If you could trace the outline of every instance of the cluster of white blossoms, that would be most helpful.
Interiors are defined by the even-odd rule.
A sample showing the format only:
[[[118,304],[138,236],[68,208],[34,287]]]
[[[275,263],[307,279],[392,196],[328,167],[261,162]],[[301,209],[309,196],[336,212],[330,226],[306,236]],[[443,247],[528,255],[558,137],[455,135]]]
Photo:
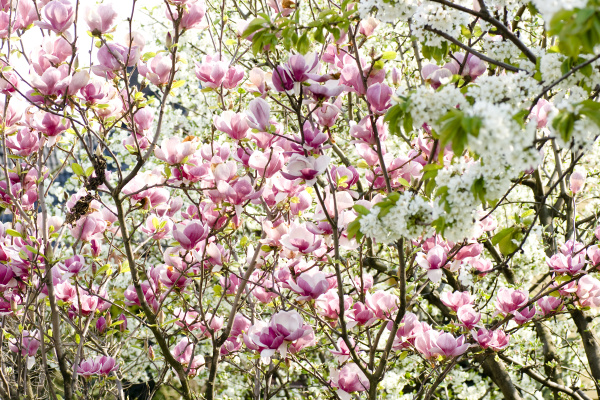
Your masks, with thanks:
[[[523,70],[517,73],[494,76],[484,75],[478,77],[474,84],[468,86],[467,92],[467,96],[474,98],[479,102],[497,103],[508,104],[513,107],[530,106],[530,101],[539,91],[540,87],[539,83]],[[504,115],[509,116],[517,111],[513,108],[512,112]]]
[[[395,205],[390,209],[388,213],[381,217],[379,215],[381,210],[378,206],[373,207],[368,215],[362,217],[360,221],[361,225],[361,232],[366,236],[373,239],[379,243],[392,243],[402,238],[409,239],[425,238],[430,236],[435,232],[431,226],[433,213],[433,208],[430,202],[418,194],[406,191],[400,194],[399,198]]]
[[[480,117],[481,125],[477,137],[469,135],[469,147],[480,156],[487,167],[494,167],[491,169],[507,171],[505,175],[517,175],[522,172],[537,166],[540,160],[540,156],[533,142],[536,131],[535,123],[531,123],[522,128],[516,120],[510,117],[515,110],[509,103],[495,104],[483,101],[478,101],[467,111],[467,115]],[[490,194],[491,199],[497,198]]]
[[[414,24],[413,29],[413,33],[419,42],[424,43],[428,46],[436,47],[441,45],[446,40],[441,37],[425,30],[425,26],[438,30],[454,37],[458,37],[461,32],[461,26],[465,26],[469,24],[470,17],[465,13],[438,3],[428,1],[424,1],[414,15],[412,21]],[[467,7],[472,7],[472,1],[457,0],[453,3]]]
[[[394,23],[398,21],[407,21],[414,15],[419,5],[419,0],[403,0],[396,2],[380,0],[364,0],[359,3],[358,10],[361,18],[366,18],[374,7],[377,9],[377,17],[381,22],[390,23]]]
[[[444,195],[437,198],[434,205],[433,219],[443,218],[444,228],[443,237],[450,241],[457,242],[474,237],[477,231],[476,223],[479,213],[480,201],[474,194],[472,189],[477,180],[483,180],[486,200],[500,197],[510,186],[510,179],[503,169],[499,169],[494,165],[484,165],[478,161],[468,161],[463,158],[447,168],[440,170],[436,178],[437,187],[444,188]]]
[[[458,88],[453,85],[448,85],[441,88],[436,91],[429,86],[419,86],[410,97],[411,104],[409,109],[413,122],[413,126],[417,128],[426,123],[436,129],[440,128],[436,122],[450,110],[456,108],[463,109],[469,105],[464,96]]]

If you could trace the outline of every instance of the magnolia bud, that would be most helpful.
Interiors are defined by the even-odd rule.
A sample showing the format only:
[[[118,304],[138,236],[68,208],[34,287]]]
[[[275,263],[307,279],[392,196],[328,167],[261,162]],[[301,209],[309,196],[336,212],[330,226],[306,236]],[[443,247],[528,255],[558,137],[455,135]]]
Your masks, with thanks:
[[[150,359],[150,360],[154,360],[155,358],[155,353],[152,346],[149,346],[148,349],[148,355]]]
[[[579,171],[575,171],[570,177],[570,187],[571,191],[575,194],[581,191],[585,184],[586,176],[587,175],[583,172]]]
[[[119,328],[122,333],[123,332],[126,330],[127,330],[127,319],[125,315],[123,314],[122,313],[119,317],[119,320],[121,320],[124,322],[119,325]]]

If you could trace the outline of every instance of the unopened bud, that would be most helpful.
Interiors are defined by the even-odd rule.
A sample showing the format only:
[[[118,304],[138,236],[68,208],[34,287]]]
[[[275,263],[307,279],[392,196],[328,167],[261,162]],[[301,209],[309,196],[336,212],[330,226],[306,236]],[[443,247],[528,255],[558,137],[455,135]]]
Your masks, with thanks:
[[[579,192],[583,189],[586,180],[586,176],[585,172],[577,171],[575,171],[570,177],[570,187],[571,191],[575,194]]]
[[[154,360],[155,358],[155,353],[152,346],[149,346],[148,349],[148,355],[150,359],[150,360]]]

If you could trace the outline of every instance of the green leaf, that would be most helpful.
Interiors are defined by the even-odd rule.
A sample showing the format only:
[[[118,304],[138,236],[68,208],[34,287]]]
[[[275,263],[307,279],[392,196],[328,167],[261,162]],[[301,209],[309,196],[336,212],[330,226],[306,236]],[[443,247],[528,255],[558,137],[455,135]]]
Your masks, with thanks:
[[[11,229],[6,229],[6,233],[14,237],[23,238],[23,236],[18,231]]]
[[[296,44],[296,48],[298,52],[304,55],[305,54],[309,51],[310,47],[310,42],[306,32],[299,38],[299,39],[297,43]]]
[[[80,165],[76,163],[72,163],[71,166],[73,171],[76,175],[85,177],[85,172],[81,166]]]
[[[513,227],[509,227],[503,229],[494,235],[491,240],[493,245],[496,245],[508,235],[511,235],[515,228]]]
[[[175,89],[184,86],[186,81],[184,80],[178,80],[174,82],[173,83],[171,89]]]
[[[396,59],[397,55],[398,54],[394,51],[387,51],[382,53],[382,59],[387,60],[392,60]]]
[[[368,215],[370,212],[371,211],[364,206],[359,204],[357,204],[353,206],[353,209],[358,213],[362,215]]]

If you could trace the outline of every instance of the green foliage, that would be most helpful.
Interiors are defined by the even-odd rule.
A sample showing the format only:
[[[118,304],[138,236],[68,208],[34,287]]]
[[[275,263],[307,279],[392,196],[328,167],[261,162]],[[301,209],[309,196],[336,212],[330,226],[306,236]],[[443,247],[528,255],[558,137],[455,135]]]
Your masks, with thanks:
[[[571,57],[577,57],[581,54],[594,54],[594,47],[600,43],[600,2],[596,0],[588,2],[588,6],[582,9],[564,10],[557,12],[551,20],[549,33],[552,35],[557,35],[559,40],[558,45],[560,52]]]
[[[391,134],[400,135],[403,129],[405,134],[410,134],[413,129],[413,121],[410,112],[409,113],[411,103],[410,98],[404,97],[400,97],[399,101],[387,111],[383,121],[388,123],[389,130]]]
[[[478,136],[482,121],[479,117],[475,116],[471,117],[465,115],[463,111],[456,109],[452,109],[442,116],[438,122],[441,126],[440,132],[437,134],[442,146],[445,146],[449,143],[451,143],[453,152],[457,155],[461,155],[468,144],[468,136],[471,135],[476,137]]]

